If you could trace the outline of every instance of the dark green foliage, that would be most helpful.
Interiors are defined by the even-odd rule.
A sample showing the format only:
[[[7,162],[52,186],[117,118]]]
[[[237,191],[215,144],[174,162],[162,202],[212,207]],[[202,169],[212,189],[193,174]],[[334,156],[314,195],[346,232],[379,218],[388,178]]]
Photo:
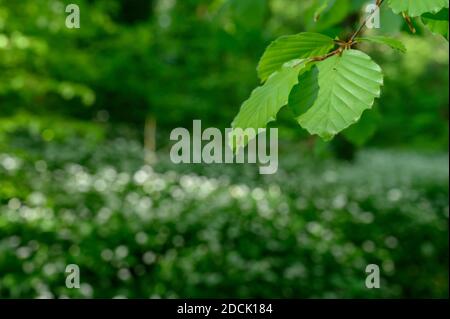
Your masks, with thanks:
[[[82,27],[76,31],[64,28],[64,5],[70,3],[44,0],[10,1],[0,0],[0,102],[2,115],[11,115],[25,109],[34,114],[57,114],[89,120],[107,112],[111,121],[131,124],[141,129],[148,114],[155,117],[160,131],[164,133],[174,127],[181,126],[189,127],[192,120],[201,118],[205,124],[223,127],[229,126],[241,103],[257,84],[255,67],[266,46],[278,36],[306,31],[317,32],[345,39],[359,23],[359,15],[365,1],[322,1],[310,0],[295,4],[282,0],[208,1],[204,0],[168,1],[119,1],[105,0],[79,1]],[[446,49],[427,34],[428,42],[403,36],[401,40],[410,43],[409,48],[420,48],[420,64],[427,64],[426,69],[408,65],[394,74],[390,73],[381,98],[379,115],[383,120],[378,123],[374,138],[383,145],[414,143],[416,138],[437,141],[432,147],[446,147],[447,141],[441,133],[447,119],[443,103],[446,99],[445,94],[428,93],[432,89],[438,91],[446,85],[448,60],[435,57]],[[373,58],[387,72],[392,64],[407,59],[415,59],[416,53],[407,54],[404,59],[377,45],[357,47],[373,55],[373,49],[381,52]],[[402,24],[385,4],[381,17],[389,17],[378,31],[385,36],[397,36]],[[406,95],[411,97],[406,108],[421,111],[405,113],[413,117],[413,121],[403,121],[405,110],[384,96],[392,96],[406,89],[412,89]],[[283,129],[286,123],[291,131],[286,134],[296,141],[306,135],[293,124],[294,120],[283,121],[275,125]],[[387,123],[402,122],[406,129],[393,131]],[[424,85],[420,90],[410,84],[404,89],[405,78]],[[423,28],[417,24],[418,33],[424,34]],[[429,103],[427,99],[439,99],[438,103]],[[405,136],[404,131],[421,132]],[[426,78],[426,82],[416,80],[418,76]],[[436,54],[424,54],[431,48]],[[159,139],[158,146],[167,142],[163,139]],[[425,121],[420,113],[431,120]],[[431,83],[431,89],[424,83]]]

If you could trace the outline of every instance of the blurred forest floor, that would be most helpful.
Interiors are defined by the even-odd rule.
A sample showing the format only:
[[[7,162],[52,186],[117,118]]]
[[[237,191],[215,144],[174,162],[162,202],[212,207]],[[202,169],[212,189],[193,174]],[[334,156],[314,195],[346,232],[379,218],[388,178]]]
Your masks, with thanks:
[[[142,143],[130,137],[105,138],[102,127],[69,122],[62,125],[66,129],[50,134],[46,126],[30,125],[0,136],[9,143],[0,153],[0,297],[125,297],[129,298],[188,297],[389,298],[448,297],[448,153],[369,149],[358,152],[354,162],[340,161],[329,157],[317,158],[294,146],[281,151],[279,172],[272,176],[260,176],[256,165],[173,165],[166,152],[159,153],[159,162],[153,166],[145,165]],[[72,262],[80,266],[82,289],[67,289],[64,284],[64,268]],[[381,266],[381,289],[365,289],[365,266],[373,263]]]

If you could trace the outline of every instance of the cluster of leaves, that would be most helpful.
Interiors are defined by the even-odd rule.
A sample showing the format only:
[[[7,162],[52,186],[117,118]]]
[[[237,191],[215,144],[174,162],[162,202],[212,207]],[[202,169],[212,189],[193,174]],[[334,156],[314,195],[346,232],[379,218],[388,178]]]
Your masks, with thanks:
[[[449,0],[419,0],[406,2],[402,0],[389,0],[389,4],[394,13],[399,14],[401,13],[409,17],[420,17],[423,23],[434,33],[442,35],[448,39],[449,33],[448,35],[449,22],[448,16]]]
[[[262,128],[275,119],[277,114],[283,106],[288,105],[294,114],[298,123],[311,134],[315,134],[327,141],[359,120],[365,110],[372,108],[375,98],[379,97],[383,83],[382,69],[366,54],[359,50],[352,49],[353,44],[368,42],[387,45],[402,52],[406,51],[405,46],[396,39],[384,36],[375,36],[357,37],[360,30],[357,30],[347,42],[317,33],[304,33],[280,37],[267,47],[258,65],[258,74],[263,85],[254,90],[249,99],[244,102],[232,124],[233,128],[254,129]],[[424,22],[434,32],[440,32],[447,37],[449,0],[423,0],[413,1],[389,0],[389,5],[394,13],[402,13],[409,21],[411,17],[421,17]],[[330,5],[329,1],[324,1],[323,5],[317,8],[317,16]],[[247,141],[238,138],[235,147],[244,146]],[[376,1],[379,6],[384,1]]]
[[[157,167],[142,166],[142,146],[132,139],[97,140],[84,128],[81,135],[77,125],[65,123],[64,135],[57,134],[49,143],[45,126],[15,128],[6,135],[9,147],[0,151],[0,297],[67,297],[96,298],[216,297],[331,298],[446,297],[448,293],[448,155],[429,156],[398,152],[368,151],[360,154],[355,165],[300,158],[293,152],[283,155],[278,175],[261,177],[254,166],[177,166],[162,161]],[[365,285],[365,266],[374,262],[382,268],[382,289],[366,290]],[[81,272],[81,289],[65,288],[65,266],[73,263],[79,265]]]

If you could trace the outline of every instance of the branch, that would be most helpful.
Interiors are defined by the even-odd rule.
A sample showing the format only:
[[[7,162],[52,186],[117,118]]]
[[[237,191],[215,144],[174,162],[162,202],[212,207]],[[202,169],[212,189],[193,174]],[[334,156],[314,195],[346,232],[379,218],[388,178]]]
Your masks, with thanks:
[[[339,48],[333,51],[332,51],[325,55],[321,56],[314,57],[310,60],[314,61],[319,62],[317,61],[322,61],[330,57],[340,53],[343,51],[342,47],[339,47]]]
[[[376,2],[377,10],[375,10],[372,14],[367,17],[359,27],[353,34],[349,40],[348,42],[351,44],[352,44],[355,38],[360,34],[364,27],[367,23],[380,8],[384,1],[385,0],[377,0]]]
[[[416,30],[414,26],[410,17],[404,12],[403,11],[402,15],[405,20],[407,24],[409,29],[410,29],[411,33],[416,33]]]
[[[341,54],[345,49],[349,49],[355,42],[355,38],[360,34],[364,27],[367,23],[380,8],[383,3],[386,0],[376,0],[376,4],[377,8],[372,14],[368,16],[358,28],[352,35],[348,41],[335,40],[335,43],[339,45],[339,48],[333,51],[332,51],[325,55],[311,58],[311,61],[316,61],[314,62],[322,61],[328,58],[337,54]]]

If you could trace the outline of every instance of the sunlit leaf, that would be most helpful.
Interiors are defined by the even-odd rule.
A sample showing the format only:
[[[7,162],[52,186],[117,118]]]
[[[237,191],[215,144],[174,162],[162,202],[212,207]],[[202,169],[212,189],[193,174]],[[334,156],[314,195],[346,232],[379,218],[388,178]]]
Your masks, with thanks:
[[[317,134],[325,140],[330,140],[337,134],[359,120],[364,110],[371,108],[376,97],[380,97],[380,91],[383,80],[381,69],[370,57],[361,51],[353,50],[346,50],[340,55],[333,56],[317,64],[317,74],[314,67],[301,77],[317,77],[317,82],[312,79],[307,79],[299,84],[296,99],[302,100],[302,94],[305,100],[314,101],[307,109],[301,109],[303,105],[291,105],[296,114],[301,114],[297,118],[300,125],[312,134]],[[317,99],[311,99],[312,95],[317,95]]]
[[[276,40],[266,49],[258,65],[258,74],[261,80],[264,81],[273,73],[281,68],[284,63],[294,59],[300,59],[323,55],[330,51],[334,44],[333,39],[327,36],[315,33],[302,33],[298,34],[281,37]]]
[[[394,12],[398,14],[399,13],[405,12],[411,17],[416,17],[421,15],[425,13],[438,13],[441,9],[449,7],[449,0],[389,0],[389,5]]]
[[[245,129],[250,128],[256,130],[260,128],[265,128],[268,122],[275,120],[277,114],[282,107],[288,103],[289,95],[293,87],[298,81],[298,74],[305,66],[308,60],[298,60],[295,66],[284,66],[278,71],[270,76],[266,83],[253,91],[249,99],[244,102],[232,124],[232,128],[238,128]],[[238,143],[237,147],[244,145],[244,141],[238,139]]]

